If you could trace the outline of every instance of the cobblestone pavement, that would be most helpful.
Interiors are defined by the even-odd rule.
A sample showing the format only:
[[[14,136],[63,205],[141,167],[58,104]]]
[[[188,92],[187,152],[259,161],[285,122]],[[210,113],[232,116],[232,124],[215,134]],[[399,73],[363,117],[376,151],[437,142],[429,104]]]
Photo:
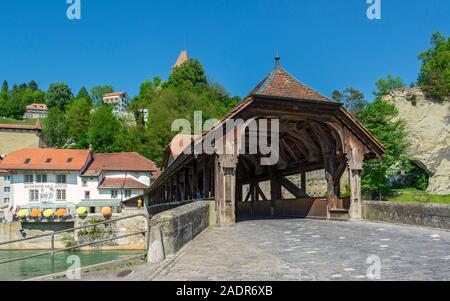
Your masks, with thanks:
[[[372,263],[367,263],[369,257],[381,259],[381,280],[450,280],[450,232],[407,226],[362,222],[340,222],[296,219],[298,220],[275,220],[245,221],[231,227],[209,229],[189,245],[174,261],[159,272],[153,280],[293,280],[367,280],[367,272]]]

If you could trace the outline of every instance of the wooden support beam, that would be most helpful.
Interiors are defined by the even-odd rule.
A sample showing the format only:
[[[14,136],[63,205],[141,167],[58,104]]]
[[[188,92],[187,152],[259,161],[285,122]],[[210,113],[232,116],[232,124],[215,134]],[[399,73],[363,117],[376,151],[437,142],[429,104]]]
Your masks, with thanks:
[[[300,188],[296,185],[286,178],[282,176],[279,176],[278,178],[282,186],[285,188],[297,198],[309,198],[310,196]]]
[[[307,192],[307,185],[306,172],[302,172],[301,175],[301,190],[303,190],[306,194]]]
[[[262,200],[266,202],[268,201],[268,199],[262,190],[259,185],[255,186],[257,187],[257,190],[259,194],[260,197],[261,195]]]

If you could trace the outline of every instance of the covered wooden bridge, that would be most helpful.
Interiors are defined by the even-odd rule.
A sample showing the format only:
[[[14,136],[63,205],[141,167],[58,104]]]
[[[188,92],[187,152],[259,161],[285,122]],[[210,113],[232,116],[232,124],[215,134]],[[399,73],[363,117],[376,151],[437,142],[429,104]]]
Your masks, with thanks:
[[[260,216],[277,216],[358,219],[362,218],[361,185],[361,176],[364,159],[381,157],[386,149],[340,104],[329,99],[298,81],[281,67],[278,58],[276,66],[271,72],[250,94],[210,130],[186,143],[187,149],[192,150],[202,144],[214,147],[215,153],[183,153],[176,157],[165,158],[162,174],[152,185],[147,192],[146,199],[150,206],[186,200],[199,200],[204,199],[215,200],[217,220],[218,224],[234,224],[237,217]],[[324,170],[327,186],[327,190],[322,197],[310,197],[307,188],[307,171]],[[255,132],[272,144],[276,143],[277,161],[269,165],[261,163],[273,154],[269,154],[258,145],[257,154],[249,151],[255,144],[250,136]],[[257,128],[242,126],[227,127],[228,122],[240,119],[244,121],[256,120]],[[341,179],[344,174],[348,174],[349,197],[341,198]],[[261,129],[261,120],[266,120],[271,131],[279,130],[279,136],[275,140],[271,134],[263,135]],[[293,183],[290,179],[294,174],[301,178],[300,184]],[[293,198],[286,199],[282,191],[288,191]],[[260,186],[262,182],[271,183],[264,189]],[[244,148],[238,148],[245,141]],[[273,121],[277,121],[277,130]]]

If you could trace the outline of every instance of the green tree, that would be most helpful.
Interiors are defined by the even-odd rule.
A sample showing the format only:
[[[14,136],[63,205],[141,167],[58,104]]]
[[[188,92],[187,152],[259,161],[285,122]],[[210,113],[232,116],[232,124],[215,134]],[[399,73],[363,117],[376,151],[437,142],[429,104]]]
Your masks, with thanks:
[[[198,59],[192,59],[185,62],[181,65],[173,69],[169,77],[168,85],[172,87],[184,89],[191,89],[195,87],[204,88],[207,84],[207,80],[204,69]]]
[[[90,103],[92,103],[92,99],[88,91],[85,87],[81,87],[76,97],[76,99],[84,99],[88,101]]]
[[[377,89],[373,91],[374,96],[377,98],[384,96],[397,89],[406,87],[405,83],[403,81],[400,77],[393,77],[393,76],[389,74],[386,78],[387,79],[379,79],[375,84]]]
[[[35,82],[37,81],[32,80],[28,85],[29,88],[33,91],[38,91],[39,89],[39,87],[37,83]]]
[[[121,130],[121,124],[117,118],[112,111],[112,107],[105,105],[100,105],[92,115],[89,129],[87,135],[87,142],[93,146],[95,152],[107,152],[118,151],[115,144],[116,138]]]
[[[381,160],[372,160],[365,162],[362,184],[363,190],[372,194],[376,193],[380,198],[390,190],[389,177],[394,175],[401,170],[406,170],[410,167],[409,163],[408,150],[409,144],[407,138],[407,133],[405,127],[405,121],[398,118],[398,111],[394,104],[390,103],[378,97],[375,102],[368,104],[357,116],[362,123],[387,149],[387,151]]]
[[[49,110],[48,116],[43,122],[44,127],[43,128],[44,133],[46,136],[51,147],[55,147],[62,148],[66,146],[67,140],[67,125],[65,116],[63,111],[58,107],[54,107]]]
[[[71,90],[69,86],[67,84],[63,83],[52,83],[50,85],[46,95],[47,100],[47,104],[49,108],[58,107],[61,111],[65,111],[65,106],[70,103],[73,99],[73,95]]]
[[[447,39],[439,33],[433,33],[431,40],[432,48],[420,54],[419,58],[422,62],[418,83],[420,87],[424,90],[428,97],[435,99],[442,100],[450,100],[450,37]]]
[[[332,96],[333,100],[343,104],[344,107],[350,112],[356,116],[363,110],[367,103],[365,99],[364,94],[358,90],[350,87],[341,92],[334,89]]]
[[[103,95],[108,93],[112,93],[114,92],[114,88],[112,86],[106,85],[102,85],[104,86],[94,86],[91,90],[91,98],[93,103],[99,105],[97,104],[101,104],[103,99]]]
[[[90,114],[92,107],[89,101],[84,98],[79,98],[74,101],[67,106],[66,111],[67,133],[70,140],[74,142],[76,148],[86,148],[89,146],[88,139],[88,132],[90,125],[91,118]]]
[[[2,86],[1,92],[3,93],[7,93],[9,90],[8,86],[8,82],[5,80],[4,79]]]

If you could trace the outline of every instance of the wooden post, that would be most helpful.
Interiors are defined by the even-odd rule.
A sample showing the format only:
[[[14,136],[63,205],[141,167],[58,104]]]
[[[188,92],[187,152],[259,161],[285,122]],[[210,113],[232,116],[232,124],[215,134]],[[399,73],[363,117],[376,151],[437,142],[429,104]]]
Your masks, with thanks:
[[[193,163],[192,170],[192,176],[191,187],[192,199],[195,200],[199,198],[198,179],[198,166],[197,162],[194,161]]]
[[[301,189],[306,193],[307,193],[306,180],[307,182],[306,176],[306,172],[302,172],[301,175]]]
[[[276,215],[275,207],[276,205],[276,201],[282,199],[282,193],[281,184],[279,180],[278,173],[275,166],[273,166],[269,168],[270,175],[271,195],[271,215],[272,217]]]
[[[174,201],[173,190],[173,179],[171,176],[169,179],[169,201],[172,202]]]
[[[348,134],[346,137],[346,148],[349,173],[350,199],[350,203],[349,218],[352,220],[359,220],[363,218],[362,207],[361,179],[363,168],[363,163],[364,159],[365,147],[357,138],[352,135]]]
[[[207,161],[208,160],[204,160],[203,165],[204,165],[203,170],[203,195],[204,199],[206,199],[210,198],[210,167]]]
[[[336,194],[336,188],[335,177],[336,173],[335,156],[331,153],[327,153],[325,156],[325,169],[327,184],[327,197],[329,210],[336,210],[337,208],[337,203],[338,197]]]
[[[219,155],[216,160],[216,192],[217,216],[219,225],[226,225],[235,224],[236,220],[235,214],[236,200],[236,171],[238,160],[237,155]]]
[[[355,220],[359,220],[363,218],[362,213],[362,205],[361,182],[361,177],[362,169],[349,169],[349,177],[351,200],[349,215],[350,219]]]

